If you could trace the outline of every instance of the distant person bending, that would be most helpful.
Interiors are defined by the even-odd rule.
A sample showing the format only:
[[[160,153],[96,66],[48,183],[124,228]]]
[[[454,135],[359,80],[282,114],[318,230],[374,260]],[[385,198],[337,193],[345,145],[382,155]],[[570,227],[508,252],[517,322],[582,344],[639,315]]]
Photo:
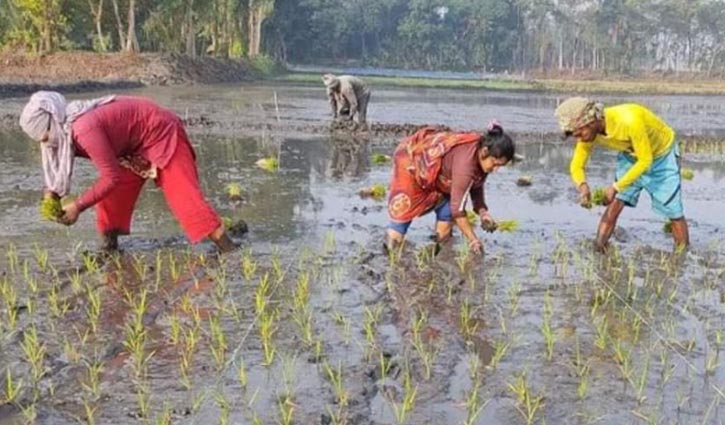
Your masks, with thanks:
[[[402,140],[394,152],[394,162],[388,204],[390,222],[387,232],[386,248],[390,250],[401,244],[413,219],[432,211],[436,213],[436,238],[440,243],[451,237],[454,221],[465,237],[472,252],[482,253],[483,247],[467,218],[466,209],[469,198],[473,210],[480,218],[485,229],[492,230],[496,227],[486,204],[483,187],[487,176],[514,159],[515,155],[515,144],[498,123],[491,123],[487,134],[450,132],[428,127],[419,130],[413,135]]]
[[[671,220],[673,237],[676,248],[685,247],[689,242],[688,227],[684,215],[681,193],[680,159],[674,130],[647,108],[636,104],[623,104],[606,107],[590,99],[579,97],[566,99],[554,112],[565,136],[574,136],[576,143],[570,166],[571,176],[580,194],[580,203],[584,206],[591,206],[591,190],[586,180],[585,167],[594,148],[599,145],[619,152],[616,167],[616,181],[605,190],[605,203],[607,207],[599,224],[596,242],[598,249],[605,250],[624,206],[636,207],[641,190],[647,190],[652,200],[652,207],[655,212]]]
[[[353,119],[359,124],[366,124],[367,110],[371,94],[370,90],[361,79],[353,76],[345,75],[339,77],[332,74],[325,74],[322,78],[331,107],[334,118],[342,118],[346,116],[343,113],[346,108],[350,111],[347,114],[347,119]]]
[[[66,225],[74,224],[82,212],[91,207],[96,206],[97,229],[102,238],[102,249],[117,250],[119,235],[129,234],[133,210],[141,189],[147,179],[153,179],[161,189],[171,210],[191,242],[195,244],[208,236],[223,252],[237,248],[227,235],[218,215],[205,199],[200,187],[193,149],[187,137],[183,124],[177,115],[147,99],[122,96],[111,96],[85,101],[66,102],[65,98],[58,92],[40,91],[33,94],[21,113],[20,124],[25,133],[40,144],[46,190],[45,196],[60,197],[69,194],[75,156],[89,158],[99,173],[99,179],[74,201],[63,207],[64,212],[58,221]]]

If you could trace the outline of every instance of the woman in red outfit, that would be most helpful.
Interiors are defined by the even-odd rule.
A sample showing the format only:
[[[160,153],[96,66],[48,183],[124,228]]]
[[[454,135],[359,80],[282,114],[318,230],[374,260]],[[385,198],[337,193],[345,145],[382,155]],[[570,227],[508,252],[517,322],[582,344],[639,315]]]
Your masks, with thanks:
[[[515,157],[515,146],[511,138],[504,133],[500,124],[493,122],[490,126],[487,134],[442,131],[429,127],[423,128],[403,140],[396,149],[388,203],[390,222],[387,231],[386,249],[390,249],[402,242],[412,220],[431,211],[436,213],[436,239],[440,242],[450,238],[454,221],[468,241],[472,251],[478,253],[482,252],[482,244],[471,227],[466,214],[466,205],[469,198],[473,209],[479,216],[484,227],[492,231],[496,225],[488,211],[485,201],[483,187],[486,177],[500,167],[508,164]]]
[[[63,207],[64,215],[58,220],[65,225],[73,225],[82,212],[91,207],[96,206],[97,229],[103,240],[103,249],[116,250],[118,245],[118,235],[129,234],[133,210],[142,186],[147,179],[153,179],[163,192],[170,208],[191,242],[195,244],[208,236],[223,251],[234,249],[235,245],[227,235],[218,215],[206,201],[200,188],[194,153],[181,121],[174,113],[157,105],[148,99],[123,96],[112,96],[86,101],[67,102],[58,92],[40,91],[32,95],[20,118],[20,125],[31,138],[41,143],[43,168],[47,196],[63,197],[69,193],[74,157],[78,156],[90,159],[99,173],[99,179],[73,202]]]

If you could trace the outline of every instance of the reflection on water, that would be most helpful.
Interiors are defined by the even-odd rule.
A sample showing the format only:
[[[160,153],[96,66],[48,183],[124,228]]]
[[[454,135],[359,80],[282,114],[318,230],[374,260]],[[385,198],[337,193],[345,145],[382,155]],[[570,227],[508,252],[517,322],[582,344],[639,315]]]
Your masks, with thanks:
[[[384,203],[358,197],[356,193],[362,187],[389,181],[390,165],[370,165],[370,147],[361,140],[323,137],[311,139],[251,138],[197,134],[192,137],[196,149],[202,185],[209,199],[222,215],[244,218],[250,226],[249,243],[300,243],[321,238],[330,228],[336,229],[342,240],[365,242],[382,231],[387,222]],[[503,169],[490,177],[486,187],[487,200],[495,217],[519,220],[522,224],[521,239],[530,231],[565,229],[573,233],[591,234],[601,211],[582,211],[574,202],[576,198],[568,173],[571,145],[559,143],[521,144],[520,149],[527,159],[523,163]],[[0,132],[0,173],[3,183],[0,189],[0,207],[5,213],[0,218],[0,244],[21,240],[68,247],[78,240],[91,241],[95,239],[93,212],[85,214],[72,229],[39,220],[37,210],[42,183],[37,150],[17,133]],[[723,164],[704,157],[696,157],[698,161],[686,161],[685,165],[695,171],[695,179],[684,184],[685,204],[688,216],[695,223],[693,240],[697,238],[698,226],[703,231],[719,227],[720,201],[725,198],[725,187],[721,183],[725,175]],[[178,237],[181,233],[160,192],[150,182],[141,197],[134,219],[133,235],[140,239]],[[588,168],[588,176],[592,186],[605,186],[613,179],[615,155],[603,149],[595,152]],[[643,222],[659,223],[660,219],[650,212],[645,194],[640,208],[626,211],[621,224],[642,227]],[[81,159],[77,163],[73,191],[77,193],[94,182],[95,172],[89,162]],[[228,201],[224,188],[231,182],[242,184],[246,200],[241,205]],[[280,155],[280,170],[274,174],[254,166],[257,160],[268,155]],[[432,224],[432,217],[416,220],[411,230],[411,240],[423,239],[427,232],[419,230]],[[514,181],[521,175],[532,175],[534,183],[530,188],[518,188]],[[658,235],[660,224],[643,227]]]

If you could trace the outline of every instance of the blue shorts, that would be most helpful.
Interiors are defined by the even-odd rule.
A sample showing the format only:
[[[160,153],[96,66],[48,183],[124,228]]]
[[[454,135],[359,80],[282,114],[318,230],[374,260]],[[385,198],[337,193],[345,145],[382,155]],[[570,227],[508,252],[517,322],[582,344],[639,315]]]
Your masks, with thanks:
[[[652,210],[668,219],[678,219],[684,217],[684,212],[681,194],[681,178],[679,160],[679,152],[676,140],[670,151],[663,155],[654,159],[652,166],[627,188],[617,194],[616,198],[622,201],[626,206],[636,207],[640,194],[643,189],[649,193],[652,201]],[[622,151],[617,157],[616,180],[620,178],[636,163],[636,158]]]
[[[437,221],[448,222],[452,222],[453,218],[450,206],[450,198],[446,196],[440,204],[434,208],[435,213]],[[393,222],[391,221],[388,228],[396,231],[401,234],[405,235],[412,221],[400,223],[401,222]]]

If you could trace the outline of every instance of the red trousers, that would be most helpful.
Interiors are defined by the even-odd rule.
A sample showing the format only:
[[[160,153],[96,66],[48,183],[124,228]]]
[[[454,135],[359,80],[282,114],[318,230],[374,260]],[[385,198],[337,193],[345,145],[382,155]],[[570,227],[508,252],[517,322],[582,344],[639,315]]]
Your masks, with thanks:
[[[200,187],[193,149],[187,140],[179,138],[175,152],[165,168],[157,170],[156,185],[161,189],[172,212],[190,241],[196,243],[208,236],[222,224],[218,215],[205,199]],[[113,231],[123,234],[129,234],[133,211],[145,179],[123,167],[121,180],[111,193],[96,204],[97,228],[99,233],[103,234]]]

